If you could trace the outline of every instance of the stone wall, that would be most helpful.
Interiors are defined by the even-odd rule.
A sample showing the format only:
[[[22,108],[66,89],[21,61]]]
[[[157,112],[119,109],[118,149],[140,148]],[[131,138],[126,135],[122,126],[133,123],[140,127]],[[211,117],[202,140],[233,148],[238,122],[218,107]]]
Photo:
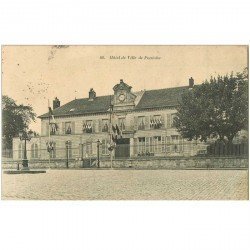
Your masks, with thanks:
[[[178,157],[167,158],[159,157],[157,158],[123,159],[113,160],[113,168],[122,168],[145,169],[203,169],[231,169],[235,168],[240,169],[244,169],[248,168],[249,161],[248,158],[234,157]],[[65,160],[56,160],[49,162],[44,160],[39,162],[31,161],[29,163],[30,168],[66,168],[66,164]],[[2,162],[2,169],[16,169],[18,162],[21,168],[21,161],[17,162],[9,161],[10,162]],[[69,168],[73,169],[76,168],[82,168],[84,164],[80,161],[72,160],[69,163]],[[110,163],[109,159],[102,160],[101,158],[100,165],[101,168],[110,168]],[[95,162],[94,160],[92,166],[95,166]]]
[[[186,158],[180,157],[182,158],[170,158],[166,159],[162,158],[152,159],[138,159],[118,160],[114,160],[113,163],[114,168],[125,168],[146,169],[203,169],[222,168],[220,169],[227,168],[248,168],[248,159],[244,158],[215,157],[211,158],[205,157],[192,157]],[[101,161],[101,167],[110,167],[110,161]]]

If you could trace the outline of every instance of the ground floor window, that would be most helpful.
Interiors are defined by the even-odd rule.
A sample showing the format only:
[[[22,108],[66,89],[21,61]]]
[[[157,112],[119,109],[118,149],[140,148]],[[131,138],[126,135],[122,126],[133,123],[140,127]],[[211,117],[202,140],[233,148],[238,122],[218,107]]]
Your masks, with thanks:
[[[87,142],[86,145],[86,155],[88,156],[92,155],[92,142]]]
[[[64,144],[66,144],[66,158],[68,159],[72,158],[72,142],[70,141],[68,141]]]
[[[19,159],[23,159],[24,157],[24,148],[23,143],[19,143],[18,148],[18,157]]]
[[[38,147],[37,143],[33,143],[31,146],[31,158],[34,158],[32,159],[37,158],[38,158]]]
[[[145,153],[145,137],[141,137],[139,138],[138,139],[138,152],[142,154],[143,153]]]
[[[158,135],[160,136],[147,137],[143,137],[135,138],[134,141],[134,154],[139,156],[148,155],[162,154],[173,153],[178,153],[183,152],[184,144],[183,146],[183,141],[182,137],[178,135],[168,136],[162,136]]]
[[[139,137],[138,139],[138,143],[139,144],[135,143],[135,147],[137,147],[135,151],[136,152],[138,152],[138,155],[148,155],[154,153],[159,153],[161,152],[162,142],[161,144],[162,139],[161,136],[156,136],[152,137]]]
[[[182,140],[181,136],[177,135],[172,135],[171,138],[171,151],[177,153],[178,153],[183,151],[183,138]]]
[[[104,139],[102,140],[101,149],[101,153],[102,155],[106,155],[109,154],[108,147],[108,140]]]
[[[90,142],[87,142],[79,144],[79,157],[84,158],[86,158],[90,157],[93,153],[93,145],[92,145],[93,143],[89,141]]]

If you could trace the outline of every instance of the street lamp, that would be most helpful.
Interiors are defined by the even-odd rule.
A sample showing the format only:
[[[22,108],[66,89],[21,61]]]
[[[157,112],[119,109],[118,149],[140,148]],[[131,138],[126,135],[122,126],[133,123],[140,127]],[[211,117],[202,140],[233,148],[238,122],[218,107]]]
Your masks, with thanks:
[[[101,143],[99,139],[97,141],[97,167],[100,168],[100,147]]]
[[[70,141],[66,141],[66,167],[69,168],[69,151]]]
[[[25,130],[21,132],[19,132],[19,135],[20,141],[24,141],[24,156],[22,162],[22,170],[29,170],[27,155],[27,151],[26,144],[27,144],[26,142],[31,140],[32,136],[32,133],[27,133],[27,131]]]

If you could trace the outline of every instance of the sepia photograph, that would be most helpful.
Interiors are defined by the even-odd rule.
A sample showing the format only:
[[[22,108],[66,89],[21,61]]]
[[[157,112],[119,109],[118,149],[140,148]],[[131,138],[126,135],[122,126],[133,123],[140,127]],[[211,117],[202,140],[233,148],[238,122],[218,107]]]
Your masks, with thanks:
[[[73,45],[3,45],[1,49],[2,63],[2,180],[1,196],[3,200],[249,200],[249,186],[248,93],[248,46],[240,45],[187,45],[178,46],[158,45],[102,45],[95,46]]]

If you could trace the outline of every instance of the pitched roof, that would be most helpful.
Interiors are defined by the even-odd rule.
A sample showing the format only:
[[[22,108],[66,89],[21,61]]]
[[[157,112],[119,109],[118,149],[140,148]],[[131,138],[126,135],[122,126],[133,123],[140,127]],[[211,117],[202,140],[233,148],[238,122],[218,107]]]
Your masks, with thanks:
[[[187,85],[184,87],[180,87],[161,89],[144,91],[142,95],[139,100],[138,104],[135,106],[135,110],[141,110],[155,108],[172,107],[178,105],[178,100],[180,99],[182,92],[188,89]],[[110,103],[110,96],[100,96],[91,101],[87,98],[80,99],[76,99],[60,107],[53,110],[54,116],[59,116],[78,115],[98,113],[105,113],[108,111]],[[38,117],[40,118],[45,118],[49,116],[49,112]],[[111,98],[113,101],[113,96]]]
[[[187,86],[183,86],[185,87],[178,87],[161,89],[151,90],[145,91],[140,101],[136,107],[135,106],[135,110],[138,110],[152,108],[158,108],[163,107],[174,106],[178,105],[178,101],[181,97],[182,93],[190,87]]]
[[[105,113],[109,109],[110,101],[110,96],[99,96],[101,97],[96,97],[93,101],[89,101],[89,99],[88,98],[76,99],[60,107],[53,110],[54,117],[55,116],[76,115],[84,114],[101,113]],[[49,116],[49,112],[38,117],[41,118],[45,118]]]

